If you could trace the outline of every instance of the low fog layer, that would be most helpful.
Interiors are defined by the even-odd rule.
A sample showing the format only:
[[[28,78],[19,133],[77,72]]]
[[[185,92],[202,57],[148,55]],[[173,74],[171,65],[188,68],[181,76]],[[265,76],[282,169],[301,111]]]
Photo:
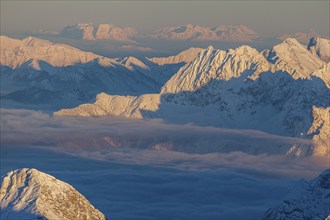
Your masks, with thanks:
[[[92,204],[110,219],[190,219],[222,219],[231,220],[244,219],[248,216],[252,219],[260,219],[267,209],[279,200],[295,182],[292,178],[280,178],[276,176],[239,172],[230,169],[188,172],[174,169],[145,165],[116,163],[112,161],[100,161],[66,155],[60,153],[48,151],[46,147],[39,149],[27,147],[6,147],[2,149],[1,172],[5,172],[22,167],[32,167],[52,175],[61,180],[70,184],[86,197]]]
[[[182,170],[208,170],[218,168],[232,168],[240,170],[249,170],[253,172],[260,172],[292,176],[313,176],[327,166],[326,159],[304,156],[297,158],[291,153],[298,148],[308,153],[312,146],[310,140],[277,136],[253,130],[245,130],[225,129],[210,127],[203,127],[189,124],[185,125],[178,125],[168,124],[160,120],[132,120],[110,117],[89,118],[79,117],[53,117],[37,111],[25,110],[1,109],[1,147],[22,146],[26,147],[30,146],[49,147],[53,150],[89,158],[106,161],[116,161],[128,163],[173,167]]]

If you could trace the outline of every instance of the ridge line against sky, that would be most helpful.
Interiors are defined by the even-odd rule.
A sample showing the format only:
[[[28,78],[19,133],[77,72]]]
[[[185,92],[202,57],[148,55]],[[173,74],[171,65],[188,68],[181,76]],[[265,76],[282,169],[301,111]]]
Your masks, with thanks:
[[[330,5],[329,1],[308,1],[304,0],[296,1],[191,1],[142,1],[41,1],[5,1],[1,0],[1,24],[0,28],[1,34],[24,32],[43,29],[49,31],[59,31],[66,26],[82,22],[91,22],[95,24],[106,23],[111,23],[123,27],[129,26],[135,28],[142,33],[149,33],[157,29],[167,26],[177,26],[189,24],[194,24],[213,27],[220,25],[245,25],[251,28],[263,36],[271,36],[297,32],[306,32],[312,29],[324,36],[329,36],[329,24],[330,14],[329,9]]]

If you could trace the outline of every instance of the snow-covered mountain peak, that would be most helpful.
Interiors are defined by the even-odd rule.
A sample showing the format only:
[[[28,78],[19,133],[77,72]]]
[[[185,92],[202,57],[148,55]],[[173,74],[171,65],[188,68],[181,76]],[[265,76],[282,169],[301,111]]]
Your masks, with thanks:
[[[24,63],[32,59],[35,59],[47,62],[48,63],[53,66],[59,67],[68,66],[80,63],[86,63],[102,56],[94,54],[95,53],[80,51],[82,50],[63,44],[56,44],[52,42],[45,40],[33,37],[29,37],[22,40],[13,39],[6,37],[1,38],[0,64],[6,66],[10,67],[14,69],[18,67]]]
[[[203,41],[219,41],[240,42],[249,42],[257,38],[257,34],[250,29],[244,26],[222,25],[218,25],[220,26],[214,28],[201,26],[199,25],[188,24],[183,26],[173,27],[165,27],[155,31],[149,37],[157,39],[178,40],[182,40]]]
[[[214,49],[215,48],[211,45],[207,47],[206,50],[208,53],[211,53]]]
[[[226,41],[246,42],[250,42],[258,38],[259,36],[255,31],[251,29],[246,26],[242,25],[235,26],[231,25],[225,26],[227,25],[219,25],[218,27],[214,28],[215,33],[217,34],[218,38],[223,40]]]
[[[27,46],[20,40],[3,37],[2,46],[5,42],[5,46],[1,48],[0,64],[4,66],[3,71],[1,76],[2,86],[6,87],[6,98],[31,103],[64,103],[68,106],[72,103],[76,103],[89,102],[94,99],[96,94],[103,92],[120,95],[140,95],[144,93],[155,93],[159,92],[161,87],[183,64],[173,64],[162,66],[145,58],[139,59],[132,57],[112,59],[88,52],[85,52],[65,44],[53,44],[46,46],[39,44],[31,44]],[[10,82],[17,81],[25,85],[18,88],[12,88]],[[36,42],[35,38],[29,38],[28,42]],[[165,60],[169,60],[169,58],[161,58]]]
[[[24,45],[31,47],[41,47],[53,45],[54,43],[44,39],[42,39],[35,37],[30,36],[26,38],[21,41],[25,44]]]
[[[134,57],[130,56],[128,57],[126,57],[119,62],[121,63],[127,67],[128,68],[132,70],[136,68],[136,67],[146,70],[150,70],[150,67],[148,66],[140,60]]]
[[[274,65],[275,69],[281,71],[285,71],[291,74],[293,78],[297,79],[300,78],[309,78],[312,73],[318,69],[322,68],[325,63],[317,56],[309,52],[305,46],[299,43],[296,39],[292,38],[288,38],[281,43],[273,47],[271,51],[268,53],[267,60]]]
[[[303,45],[298,42],[295,38],[287,38],[280,44],[276,46],[280,47],[285,45],[292,46],[303,47]]]
[[[258,50],[247,45],[243,45],[235,49],[229,49],[228,52],[236,55],[237,56],[245,55],[248,56],[259,55],[259,51]]]
[[[316,55],[322,60],[325,62],[330,62],[330,40],[324,38],[316,37],[312,37],[308,45],[308,50],[315,55]]]
[[[7,50],[15,48],[24,44],[23,43],[22,41],[18,39],[14,39],[3,35],[0,35],[0,49],[3,50]]]
[[[294,38],[298,40],[300,42],[304,44],[308,44],[308,43],[312,37],[320,36],[312,29],[306,32],[299,32],[291,34],[285,34],[277,38],[283,41],[284,40],[288,38]]]
[[[91,23],[78,23],[77,25],[69,26],[66,27],[62,30],[61,35],[67,37],[78,39],[91,40],[110,40],[125,41],[129,41],[133,40],[131,38],[137,37],[138,35],[137,31],[134,28],[128,27],[121,28],[113,24],[106,24],[94,25]]]
[[[7,219],[38,218],[71,220],[72,219],[85,219],[106,220],[105,216],[91,205],[87,199],[68,184],[57,179],[52,176],[39,171],[35,169],[24,168],[9,172],[3,180],[0,191],[0,200],[1,214],[2,218]]]
[[[195,59],[199,52],[200,53],[203,49],[201,48],[196,48],[192,47],[188,49],[183,51],[176,55],[168,57],[163,57],[149,58],[147,59],[159,65],[172,64],[182,63],[186,63],[190,62]]]
[[[215,49],[211,46],[206,49],[201,51],[193,61],[184,66],[166,83],[162,89],[162,93],[177,93],[181,91],[195,91],[208,83],[212,80],[228,80],[234,77],[235,78],[240,77],[242,73],[249,72],[250,77],[257,78],[261,72],[268,71],[270,68],[270,63],[255,49],[245,45],[238,48],[225,51]]]
[[[96,96],[96,102],[92,104],[84,104],[72,109],[63,109],[59,111],[54,113],[54,116],[70,116],[74,115],[79,116],[98,116],[111,115],[130,118],[143,118],[143,112],[148,111],[154,112],[158,110],[161,102],[161,94],[147,94],[139,96],[125,96],[109,95],[105,93],[101,93]]]

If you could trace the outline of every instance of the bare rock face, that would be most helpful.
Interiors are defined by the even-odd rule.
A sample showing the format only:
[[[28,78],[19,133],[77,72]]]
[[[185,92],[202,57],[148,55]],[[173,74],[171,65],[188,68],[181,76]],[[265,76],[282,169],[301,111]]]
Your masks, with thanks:
[[[106,218],[100,211],[93,207],[88,200],[71,186],[47,174],[41,172],[35,169],[25,168],[9,172],[3,180],[0,191],[0,197],[1,219],[28,219],[32,218],[45,219],[54,219],[70,220],[74,219],[97,220],[105,220]]]
[[[263,219],[266,220],[299,220],[306,219],[321,220],[330,219],[330,168],[321,173],[318,177],[310,181],[301,180],[290,190],[288,194],[284,196],[283,200],[278,203],[267,211]]]
[[[315,143],[314,155],[329,157],[330,155],[330,107],[326,108],[318,108],[314,106],[313,109],[313,119],[314,117],[313,123],[308,132],[308,134],[314,135],[313,137],[314,145]]]

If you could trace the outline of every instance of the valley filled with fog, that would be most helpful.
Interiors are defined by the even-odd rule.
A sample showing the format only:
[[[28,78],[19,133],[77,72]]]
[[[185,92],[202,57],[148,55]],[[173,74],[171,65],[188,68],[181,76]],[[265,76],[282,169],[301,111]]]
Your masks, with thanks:
[[[1,175],[18,168],[32,167],[55,177],[72,185],[96,207],[110,219],[179,219],[183,218],[196,219],[204,218],[211,219],[260,219],[267,209],[277,203],[288,190],[296,185],[296,180],[300,178],[311,179],[327,168],[327,159],[308,157],[297,158],[279,153],[282,146],[297,143],[308,146],[311,141],[276,136],[252,130],[243,130],[223,129],[190,125],[175,125],[156,120],[134,120],[106,117],[94,119],[86,118],[55,118],[39,112],[28,110],[2,110],[1,115],[2,134],[1,145]],[[266,152],[275,147],[279,151]]]

